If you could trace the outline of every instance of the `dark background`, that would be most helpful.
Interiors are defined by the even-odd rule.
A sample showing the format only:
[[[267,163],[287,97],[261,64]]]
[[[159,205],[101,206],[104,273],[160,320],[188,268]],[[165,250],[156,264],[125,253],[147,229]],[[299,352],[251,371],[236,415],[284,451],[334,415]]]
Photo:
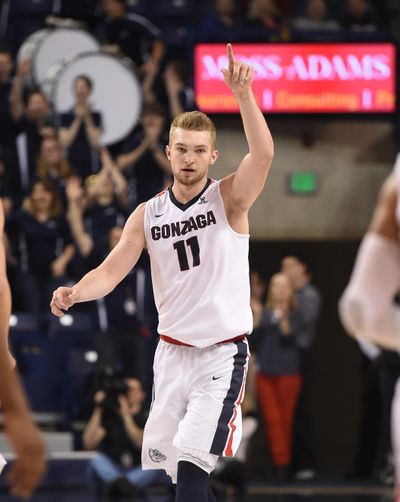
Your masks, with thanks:
[[[337,307],[340,296],[347,284],[351,273],[358,247],[360,241],[252,241],[250,245],[250,266],[268,279],[279,270],[281,258],[286,255],[300,253],[308,259],[312,275],[312,281],[322,294],[322,309],[316,341],[313,347],[311,358],[312,369],[311,410],[318,466],[320,470],[344,472],[351,469],[356,451],[361,392],[361,353],[355,341],[345,334],[338,317]],[[256,436],[262,443],[263,435],[260,427]]]

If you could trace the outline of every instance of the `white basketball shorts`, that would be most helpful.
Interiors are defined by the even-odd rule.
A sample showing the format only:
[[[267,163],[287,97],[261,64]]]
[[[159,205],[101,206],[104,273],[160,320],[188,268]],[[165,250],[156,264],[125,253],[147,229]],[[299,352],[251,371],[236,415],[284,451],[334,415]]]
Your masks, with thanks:
[[[142,469],[164,469],[175,483],[178,460],[188,460],[209,473],[213,470],[219,456],[232,457],[240,444],[242,423],[240,406],[244,396],[244,391],[249,355],[248,343],[245,338],[238,341],[220,343],[206,348],[199,348],[176,345],[160,340],[155,354],[153,400],[148,420],[145,427],[142,450]]]

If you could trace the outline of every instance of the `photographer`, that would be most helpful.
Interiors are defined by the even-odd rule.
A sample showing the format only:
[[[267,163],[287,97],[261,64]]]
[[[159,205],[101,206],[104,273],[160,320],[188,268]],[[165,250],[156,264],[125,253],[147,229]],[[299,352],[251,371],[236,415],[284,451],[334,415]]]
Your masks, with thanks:
[[[94,397],[94,409],[83,434],[83,445],[86,450],[97,450],[98,454],[90,462],[90,475],[96,491],[103,495],[137,495],[140,491],[153,484],[171,484],[164,471],[143,471],[141,467],[141,450],[144,425],[148,415],[142,409],[142,405],[145,395],[139,379],[131,379],[119,380],[110,374]]]

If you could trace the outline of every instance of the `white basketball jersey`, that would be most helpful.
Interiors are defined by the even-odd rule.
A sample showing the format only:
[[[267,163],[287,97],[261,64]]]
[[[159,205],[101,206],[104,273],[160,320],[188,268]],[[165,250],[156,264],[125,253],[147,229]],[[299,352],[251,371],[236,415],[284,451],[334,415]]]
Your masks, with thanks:
[[[158,333],[197,347],[205,347],[252,331],[252,315],[250,307],[249,265],[248,260],[249,236],[235,232],[229,225],[219,187],[219,182],[208,180],[206,187],[200,194],[184,205],[176,200],[171,187],[148,201],[146,205],[144,221],[146,239],[151,261],[152,278],[155,300],[159,315]]]

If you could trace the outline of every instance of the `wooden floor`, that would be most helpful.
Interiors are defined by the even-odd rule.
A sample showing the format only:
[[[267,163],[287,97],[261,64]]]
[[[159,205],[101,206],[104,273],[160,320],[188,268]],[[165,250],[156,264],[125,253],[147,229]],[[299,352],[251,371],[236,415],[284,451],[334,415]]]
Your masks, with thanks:
[[[256,484],[249,486],[245,497],[239,498],[228,491],[223,498],[219,497],[217,502],[391,502],[393,490],[384,486],[365,483],[360,485],[332,484],[323,485],[310,483],[306,486],[291,485],[279,486]],[[63,487],[59,489],[49,489],[38,491],[30,502],[98,502],[85,488],[67,490]],[[140,502],[173,502],[172,496],[162,493],[152,493],[139,499],[125,498],[110,498],[100,502],[110,501],[131,502],[135,501]],[[18,502],[15,498],[3,492],[0,496],[0,502]]]

